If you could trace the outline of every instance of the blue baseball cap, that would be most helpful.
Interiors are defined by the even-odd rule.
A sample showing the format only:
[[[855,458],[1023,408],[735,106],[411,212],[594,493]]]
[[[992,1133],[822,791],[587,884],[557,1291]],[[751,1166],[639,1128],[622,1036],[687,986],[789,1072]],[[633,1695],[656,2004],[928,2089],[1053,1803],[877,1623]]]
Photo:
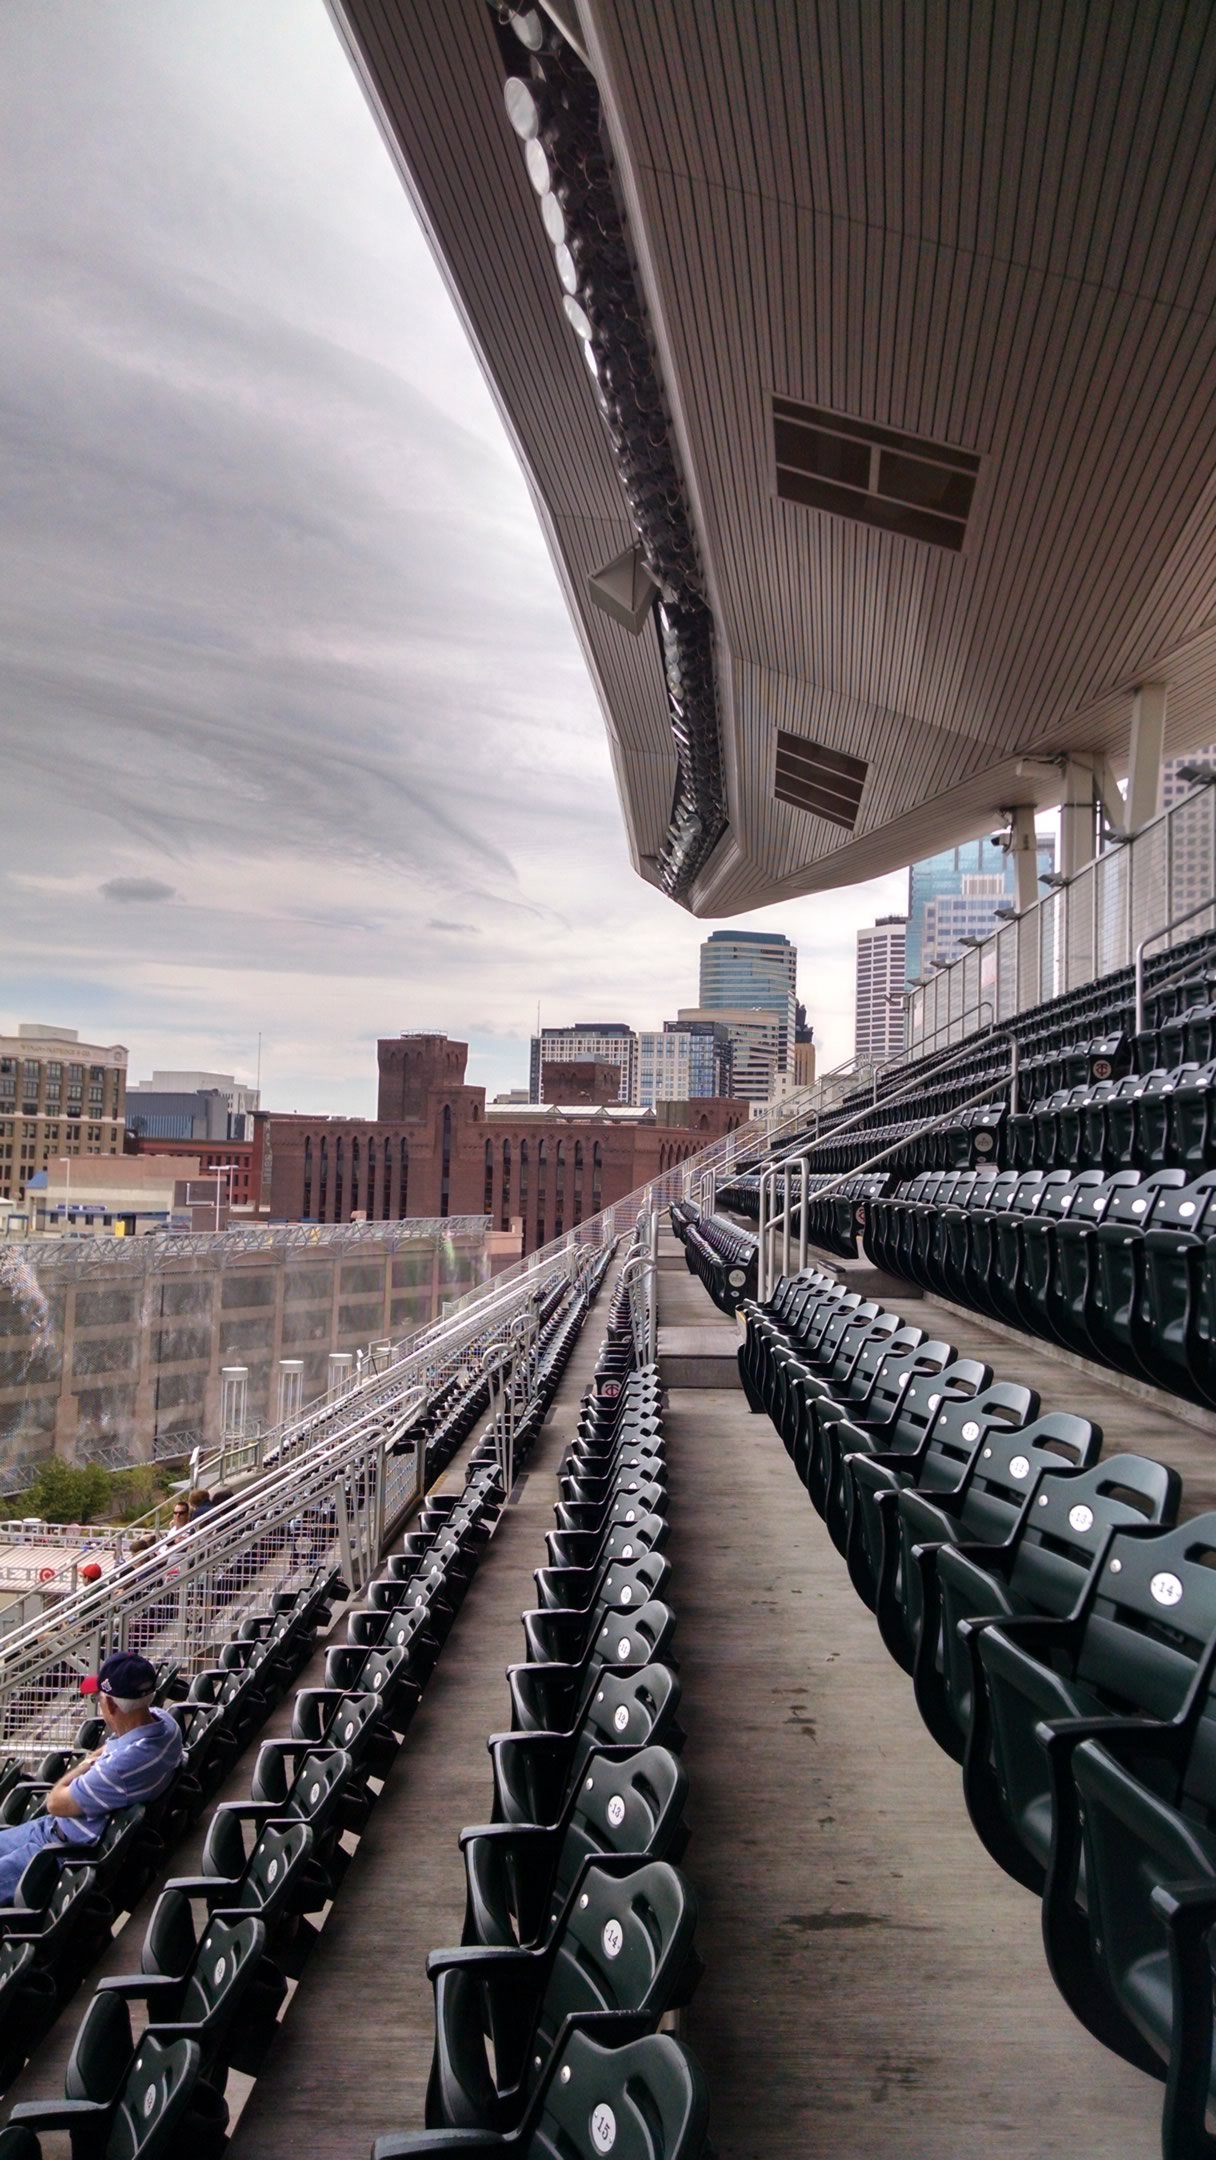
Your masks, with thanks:
[[[112,1655],[102,1663],[97,1674],[81,1681],[81,1692],[85,1694],[103,1694],[127,1700],[141,1699],[156,1693],[156,1673],[150,1662],[138,1654],[118,1652]]]

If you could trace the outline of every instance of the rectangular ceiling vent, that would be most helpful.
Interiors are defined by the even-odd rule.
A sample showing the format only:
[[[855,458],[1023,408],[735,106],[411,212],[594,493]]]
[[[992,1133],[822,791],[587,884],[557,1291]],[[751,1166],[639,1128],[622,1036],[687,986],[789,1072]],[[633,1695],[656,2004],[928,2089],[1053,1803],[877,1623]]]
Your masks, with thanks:
[[[772,405],[777,491],[781,498],[852,519],[880,529],[956,551],[962,548],[981,459],[972,453],[774,396]]]
[[[850,831],[854,829],[868,768],[867,762],[798,736],[778,730],[774,792],[776,798]]]

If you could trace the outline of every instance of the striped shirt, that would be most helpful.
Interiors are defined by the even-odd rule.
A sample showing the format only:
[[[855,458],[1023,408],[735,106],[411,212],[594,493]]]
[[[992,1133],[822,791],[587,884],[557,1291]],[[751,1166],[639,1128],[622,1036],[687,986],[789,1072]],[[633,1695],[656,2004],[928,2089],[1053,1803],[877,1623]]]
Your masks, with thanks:
[[[69,1790],[81,1812],[80,1817],[58,1817],[59,1836],[70,1843],[94,1843],[101,1835],[111,1812],[155,1799],[166,1789],[184,1756],[182,1735],[176,1721],[164,1709],[152,1708],[149,1721],[106,1740],[101,1758],[73,1782]]]

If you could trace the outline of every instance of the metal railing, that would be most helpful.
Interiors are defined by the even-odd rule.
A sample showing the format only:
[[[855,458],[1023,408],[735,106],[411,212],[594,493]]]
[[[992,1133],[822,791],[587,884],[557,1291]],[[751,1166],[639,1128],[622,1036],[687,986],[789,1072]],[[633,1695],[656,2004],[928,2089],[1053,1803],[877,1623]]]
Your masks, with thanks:
[[[1183,911],[1160,929],[1142,938],[1137,945],[1134,960],[1134,1004],[1136,1033],[1141,1032],[1144,1026],[1145,1014],[1145,958],[1149,948],[1176,929],[1211,911],[1213,903],[1210,898]]]
[[[1216,788],[1204,783],[1172,808],[1086,865],[1081,871],[909,994],[908,1057],[912,1059],[981,1031],[980,1009],[990,1001],[994,1025],[1117,970],[1133,967],[1139,943],[1171,937],[1178,927],[1207,914],[1216,927]]]
[[[862,1112],[820,1140],[814,1140],[765,1165],[759,1180],[757,1298],[762,1303],[771,1295],[776,1276],[775,1255],[777,1237],[780,1232],[782,1253],[781,1274],[788,1274],[793,1251],[793,1222],[797,1213],[799,1272],[807,1265],[807,1204],[815,1150],[830,1144],[868,1113]],[[925,1136],[953,1122],[961,1112],[992,1100],[994,1087],[1007,1086],[1012,1106],[1016,1107],[1018,1056],[1017,1040],[1008,1038],[1009,1065],[1005,1082],[987,1080],[981,1090],[926,1121],[920,1129]],[[829,1197],[850,1180],[868,1174],[906,1145],[906,1136],[901,1136],[815,1188],[816,1202]],[[790,1172],[798,1171],[797,1192],[790,1193]],[[778,1180],[782,1183],[780,1208],[773,1207]]]

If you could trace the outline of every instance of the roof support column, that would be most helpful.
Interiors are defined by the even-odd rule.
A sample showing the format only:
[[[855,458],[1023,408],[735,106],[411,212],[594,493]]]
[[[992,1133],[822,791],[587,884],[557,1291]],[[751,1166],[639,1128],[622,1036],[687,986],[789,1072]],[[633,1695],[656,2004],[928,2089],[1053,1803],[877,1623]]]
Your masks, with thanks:
[[[1060,851],[1059,872],[1066,878],[1073,877],[1093,859],[1096,851],[1095,836],[1095,782],[1092,759],[1069,753],[1065,760],[1063,798],[1060,815]]]
[[[1012,857],[1015,871],[1015,904],[1019,915],[1033,906],[1038,898],[1038,861],[1034,805],[1014,806],[1009,813],[1010,819],[1009,851]]]
[[[1126,823],[1128,832],[1135,833],[1160,814],[1162,799],[1162,763],[1168,687],[1160,683],[1149,683],[1137,687],[1133,698],[1130,729]]]

